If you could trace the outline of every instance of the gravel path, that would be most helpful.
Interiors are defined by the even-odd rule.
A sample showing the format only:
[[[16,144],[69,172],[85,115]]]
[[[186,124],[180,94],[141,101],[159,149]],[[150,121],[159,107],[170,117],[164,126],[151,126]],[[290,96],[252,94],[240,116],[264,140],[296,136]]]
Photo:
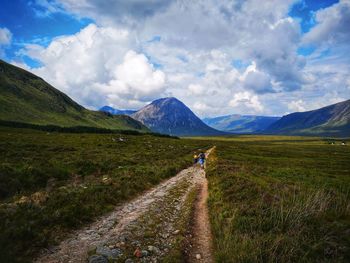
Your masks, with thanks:
[[[193,262],[201,262],[210,263],[214,262],[212,255],[212,247],[211,243],[212,241],[211,236],[211,232],[208,213],[207,203],[208,193],[208,183],[206,178],[202,178],[199,185],[199,192],[195,204],[195,208],[193,222],[191,239],[190,241],[191,247],[188,254],[188,261],[192,263]]]
[[[175,176],[162,183],[131,201],[119,206],[111,213],[102,217],[92,224],[71,234],[71,236],[54,249],[44,251],[41,256],[34,262],[85,262],[98,263],[108,262],[107,258],[115,262],[161,262],[162,257],[166,256],[177,241],[180,234],[181,224],[181,220],[185,213],[184,209],[189,193],[206,181],[204,171],[198,167],[193,167],[183,170]]]

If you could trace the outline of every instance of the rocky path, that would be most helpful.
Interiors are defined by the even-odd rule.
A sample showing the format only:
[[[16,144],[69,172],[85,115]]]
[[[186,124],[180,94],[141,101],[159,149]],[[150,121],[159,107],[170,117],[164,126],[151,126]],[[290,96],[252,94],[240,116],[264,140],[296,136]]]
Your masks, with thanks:
[[[201,190],[195,206],[196,219],[205,215],[206,199],[206,182],[204,170],[193,166],[183,171],[133,200],[115,208],[113,212],[101,218],[94,223],[73,233],[57,247],[43,252],[35,262],[89,262],[93,263],[122,262],[162,262],[165,257],[176,257],[172,253],[181,249],[179,246],[186,231],[188,219],[193,212],[191,211],[195,200],[198,186]],[[194,242],[195,253],[201,255],[199,261],[210,262],[210,239],[202,243]],[[194,226],[199,231],[205,231],[199,235],[193,235],[196,241],[211,233],[207,231],[208,225]],[[203,221],[208,221],[207,214]]]
[[[191,244],[188,253],[188,262],[200,262],[211,263],[213,262],[211,241],[211,232],[207,205],[208,191],[208,184],[207,179],[204,177],[202,177],[198,186],[199,190],[195,203],[193,217],[193,223],[189,243]]]

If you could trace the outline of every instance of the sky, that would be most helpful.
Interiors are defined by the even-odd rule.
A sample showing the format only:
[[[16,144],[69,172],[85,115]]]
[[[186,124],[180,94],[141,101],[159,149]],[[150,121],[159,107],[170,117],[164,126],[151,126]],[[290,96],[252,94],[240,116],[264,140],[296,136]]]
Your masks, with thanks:
[[[219,0],[0,0],[0,58],[34,73],[87,108],[94,109],[107,105],[120,109],[138,109],[155,99],[163,97],[177,97],[201,117],[210,117],[233,114],[281,116],[292,112],[312,110],[350,98],[350,0]]]

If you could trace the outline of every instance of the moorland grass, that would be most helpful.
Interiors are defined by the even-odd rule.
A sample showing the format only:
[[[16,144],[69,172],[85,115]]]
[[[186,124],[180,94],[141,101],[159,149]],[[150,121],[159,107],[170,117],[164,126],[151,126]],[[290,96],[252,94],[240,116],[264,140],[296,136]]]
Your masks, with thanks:
[[[118,204],[155,185],[191,164],[193,151],[199,148],[210,146],[205,142],[165,138],[149,135],[89,134],[81,134],[53,133],[24,129],[0,127],[0,148],[1,154],[0,175],[0,253],[2,262],[30,262],[40,249],[51,246],[61,240],[71,230],[93,221],[97,217],[111,210]]]
[[[263,136],[244,136],[240,141],[238,136],[231,140],[225,138],[215,142],[217,146],[215,153],[211,155],[207,170],[209,181],[209,208],[212,227],[215,256],[216,262],[350,262],[350,145],[342,146],[338,141],[336,145],[330,145],[327,140],[307,137],[303,138]]]

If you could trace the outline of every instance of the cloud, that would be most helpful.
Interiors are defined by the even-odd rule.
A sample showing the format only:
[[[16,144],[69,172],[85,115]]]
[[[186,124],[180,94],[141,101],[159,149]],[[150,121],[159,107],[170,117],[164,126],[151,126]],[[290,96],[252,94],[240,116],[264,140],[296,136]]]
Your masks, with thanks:
[[[63,7],[60,3],[55,1],[56,0],[32,0],[34,1],[29,1],[28,4],[32,9],[37,17],[42,18],[48,17],[55,13],[63,13],[65,12]]]
[[[12,33],[6,28],[1,28],[0,26],[0,57],[4,57],[5,55],[5,48],[9,46],[11,44],[12,40]]]
[[[346,0],[341,0],[340,2],[328,8],[317,11],[315,16],[316,22],[316,26],[311,29],[303,38],[303,42],[309,44],[317,44],[317,43],[329,45],[342,44],[349,45],[350,39],[350,1]]]
[[[106,103],[119,108],[139,108],[150,100],[162,96],[176,96],[201,116],[209,116],[234,113],[251,114],[259,113],[279,115],[298,106],[308,109],[313,106],[322,105],[327,102],[327,98],[347,98],[349,93],[349,57],[346,53],[349,33],[346,25],[349,1],[343,1],[330,7],[316,12],[317,24],[303,37],[299,21],[289,16],[290,7],[296,1],[224,0],[182,1],[138,0],[132,1],[110,0],[39,0],[35,2],[50,12],[65,12],[75,16],[92,18],[96,22],[73,35],[54,38],[48,47],[37,45],[27,45],[22,54],[40,61],[43,66],[32,70],[84,105],[95,108]],[[322,47],[306,57],[298,55],[298,50],[307,41]],[[331,47],[330,54],[325,59],[321,53]],[[233,67],[233,61],[240,61],[242,66],[237,68]],[[330,94],[330,89],[336,92]]]
[[[251,90],[255,91],[257,93],[265,93],[274,92],[271,81],[270,76],[263,72],[259,71],[256,67],[256,64],[253,60],[253,63],[249,66],[248,66],[243,74],[240,78],[244,87]]]
[[[229,102],[229,105],[234,108],[243,107],[246,111],[248,113],[260,113],[262,112],[264,108],[260,101],[259,100],[258,96],[253,94],[249,92],[240,92],[235,94],[233,99]]]
[[[295,100],[291,101],[288,105],[288,109],[292,111],[293,112],[303,112],[305,111],[305,107],[303,106],[304,104],[303,100],[299,99],[300,100]]]
[[[153,66],[148,61],[145,55],[136,53],[135,51],[128,51],[124,57],[123,63],[117,66],[114,72],[114,78],[108,83],[107,90],[113,97],[117,95],[122,98],[142,101],[147,102],[160,96],[165,90],[165,74],[159,70],[155,70]]]
[[[212,110],[212,108],[206,104],[202,102],[196,101],[193,105],[193,107],[192,107],[194,111],[201,116],[202,115],[205,113],[206,113]]]
[[[1,28],[0,26],[0,45],[9,45],[11,43],[12,37],[12,33],[6,28]]]
[[[188,87],[189,94],[192,95],[201,95],[205,92],[205,88],[202,86],[198,84],[190,84]]]
[[[143,105],[145,101],[148,101],[161,95],[165,88],[165,74],[159,70],[155,70],[148,60],[145,55],[137,53],[131,50],[134,44],[133,36],[127,30],[108,27],[99,27],[93,24],[91,24],[74,35],[58,37],[52,41],[48,47],[44,47],[39,45],[28,45],[21,52],[40,62],[43,66],[31,70],[59,89],[66,93],[80,103],[88,107],[97,108],[106,104],[114,104],[119,103],[122,105],[114,105],[119,107],[130,108]]]
[[[90,17],[106,25],[117,24],[124,24],[134,26],[139,22],[146,18],[154,15],[155,13],[164,11],[173,1],[169,0],[138,0],[134,1],[112,0],[61,0],[59,1],[65,9],[82,17]]]

